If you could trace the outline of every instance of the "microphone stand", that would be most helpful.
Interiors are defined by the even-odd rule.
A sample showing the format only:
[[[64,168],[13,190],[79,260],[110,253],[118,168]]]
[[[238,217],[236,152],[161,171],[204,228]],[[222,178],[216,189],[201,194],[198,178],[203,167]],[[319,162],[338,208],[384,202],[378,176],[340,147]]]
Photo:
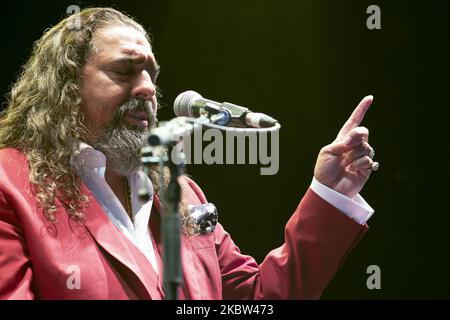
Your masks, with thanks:
[[[182,282],[181,254],[181,220],[178,211],[179,204],[181,200],[181,187],[177,179],[184,174],[184,161],[177,165],[172,161],[168,161],[168,165],[170,172],[170,180],[167,189],[165,200],[167,204],[167,212],[162,219],[163,241],[164,255],[163,259],[164,267],[163,282],[166,298],[168,300],[177,300],[177,291]],[[173,146],[171,145],[168,149],[169,154],[172,154]]]
[[[179,204],[181,200],[181,187],[177,179],[184,174],[184,154],[180,153],[180,164],[176,164],[168,157],[164,155],[154,156],[151,147],[144,147],[141,151],[141,161],[144,166],[144,172],[148,175],[151,166],[159,165],[161,173],[161,187],[159,192],[161,203],[161,225],[163,248],[163,286],[166,300],[177,300],[178,296],[178,287],[182,284],[181,252],[181,222],[178,210]],[[164,166],[168,166],[170,173],[170,180],[165,191],[162,176]],[[149,199],[149,191],[145,189],[141,189],[138,194],[142,200]],[[172,154],[173,145],[168,145],[168,155]]]

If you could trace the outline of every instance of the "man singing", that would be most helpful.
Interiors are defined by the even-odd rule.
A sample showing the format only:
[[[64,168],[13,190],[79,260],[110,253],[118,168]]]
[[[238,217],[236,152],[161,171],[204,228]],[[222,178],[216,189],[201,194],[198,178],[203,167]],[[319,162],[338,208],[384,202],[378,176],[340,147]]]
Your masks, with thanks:
[[[35,44],[32,54],[10,92],[7,107],[0,119],[0,299],[163,299],[160,219],[161,205],[159,195],[160,181],[168,182],[167,174],[153,169],[148,177],[143,174],[139,153],[151,128],[156,125],[157,97],[155,83],[159,68],[152,50],[150,39],[143,27],[126,15],[109,8],[90,8],[65,19],[45,33]],[[208,203],[201,189],[187,177],[181,177],[182,197],[180,208],[182,224],[181,248],[183,283],[179,290],[180,299],[317,299],[340,266],[367,228],[366,222],[374,210],[358,195],[372,172],[378,168],[378,162],[373,162],[374,152],[368,142],[368,129],[359,126],[373,98],[367,96],[362,100],[332,143],[322,148],[318,157],[311,186],[288,222],[285,231],[285,243],[268,254],[259,266],[252,257],[242,254],[220,223],[210,233],[199,233],[187,207]],[[144,179],[153,197],[142,203],[138,197],[139,183]]]

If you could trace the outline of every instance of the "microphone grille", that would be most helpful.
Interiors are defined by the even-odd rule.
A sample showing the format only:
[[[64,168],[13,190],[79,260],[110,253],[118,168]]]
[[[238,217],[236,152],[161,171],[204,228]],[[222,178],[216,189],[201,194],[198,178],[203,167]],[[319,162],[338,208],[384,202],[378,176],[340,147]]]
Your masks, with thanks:
[[[176,116],[184,116],[195,117],[192,113],[192,104],[195,100],[203,98],[200,94],[194,91],[190,90],[179,94],[176,98],[174,102],[173,109]]]

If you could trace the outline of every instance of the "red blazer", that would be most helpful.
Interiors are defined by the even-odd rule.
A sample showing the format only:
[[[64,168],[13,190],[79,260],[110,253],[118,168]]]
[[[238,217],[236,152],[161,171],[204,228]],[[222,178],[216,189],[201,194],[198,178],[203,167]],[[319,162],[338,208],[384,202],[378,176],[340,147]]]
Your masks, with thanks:
[[[160,202],[155,194],[150,223],[153,241],[160,272],[156,274],[146,258],[113,224],[84,184],[83,191],[92,198],[85,212],[85,222],[72,221],[61,203],[57,202],[57,223],[53,224],[46,221],[31,190],[25,154],[15,149],[1,149],[0,154],[0,299],[163,299],[162,270],[159,219]],[[182,236],[182,262],[184,283],[179,292],[180,299],[317,299],[346,257],[368,227],[359,225],[315,194],[309,189],[285,227],[285,244],[271,251],[259,266],[252,257],[242,254],[222,225],[218,224],[213,233],[191,237]],[[199,187],[189,178],[180,179],[182,184],[183,200],[189,204],[205,203],[206,199]],[[72,282],[74,274],[79,281],[75,288]]]

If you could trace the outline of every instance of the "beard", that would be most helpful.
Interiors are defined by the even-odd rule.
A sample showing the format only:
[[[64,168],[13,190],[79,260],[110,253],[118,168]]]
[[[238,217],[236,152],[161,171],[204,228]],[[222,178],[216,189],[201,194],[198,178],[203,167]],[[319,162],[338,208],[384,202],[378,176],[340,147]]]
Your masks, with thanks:
[[[104,126],[104,129],[96,141],[92,146],[98,150],[105,154],[107,168],[122,176],[126,176],[142,167],[140,154],[140,150],[146,146],[146,141],[151,129],[156,126],[157,122],[156,114],[151,110],[153,110],[151,102],[133,98],[126,103],[118,107],[116,112],[111,122]],[[140,112],[142,111],[148,114],[148,127],[140,127],[129,124],[124,121],[125,117],[128,112]]]

